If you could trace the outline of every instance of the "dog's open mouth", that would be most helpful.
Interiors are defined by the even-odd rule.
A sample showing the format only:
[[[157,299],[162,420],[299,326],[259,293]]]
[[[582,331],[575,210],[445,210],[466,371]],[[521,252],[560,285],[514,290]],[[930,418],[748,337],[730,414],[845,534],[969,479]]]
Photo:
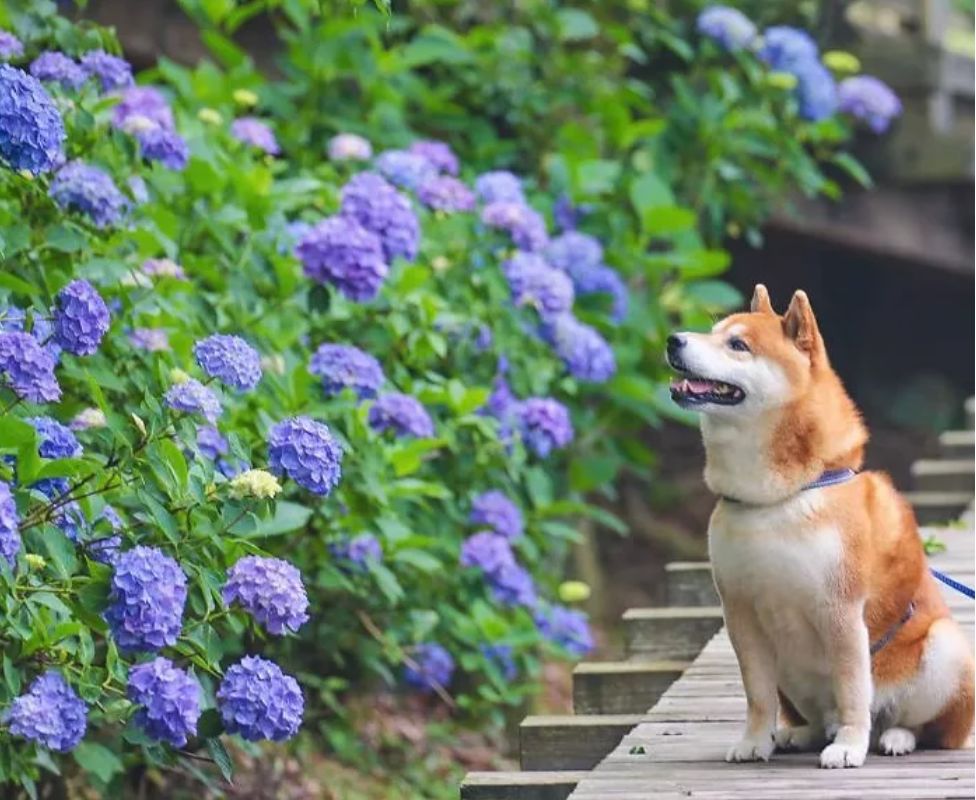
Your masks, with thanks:
[[[745,399],[745,393],[740,387],[724,382],[701,377],[690,373],[685,373],[671,381],[670,390],[672,399],[681,406],[694,406],[708,403],[720,405],[737,405]]]

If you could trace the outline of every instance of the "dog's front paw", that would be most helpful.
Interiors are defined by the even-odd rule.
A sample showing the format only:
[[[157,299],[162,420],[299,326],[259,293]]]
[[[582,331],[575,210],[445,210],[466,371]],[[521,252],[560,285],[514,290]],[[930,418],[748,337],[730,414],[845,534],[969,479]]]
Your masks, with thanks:
[[[907,729],[898,727],[893,727],[884,731],[880,737],[878,744],[879,751],[884,754],[894,756],[904,755],[913,752],[916,746],[916,738],[913,732]]]
[[[861,767],[864,763],[868,747],[857,744],[848,744],[836,742],[827,746],[821,751],[820,760],[821,767],[828,769]]]
[[[806,751],[815,750],[823,744],[823,735],[819,730],[809,725],[782,727],[775,732],[774,738],[776,749],[783,751]]]
[[[775,748],[775,743],[772,736],[760,737],[744,736],[741,740],[730,748],[726,755],[726,762],[739,762],[768,761]]]

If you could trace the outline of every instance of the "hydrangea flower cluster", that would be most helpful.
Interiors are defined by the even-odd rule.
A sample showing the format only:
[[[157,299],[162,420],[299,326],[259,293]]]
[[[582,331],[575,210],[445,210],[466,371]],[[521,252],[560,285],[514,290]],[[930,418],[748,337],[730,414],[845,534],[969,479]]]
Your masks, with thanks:
[[[328,548],[331,555],[344,568],[351,568],[357,571],[363,571],[369,562],[380,562],[383,558],[382,546],[377,538],[372,534],[364,533],[353,537],[343,537],[329,543]]]
[[[64,156],[65,128],[60,114],[50,96],[36,78],[5,64],[0,64],[0,158],[15,170],[26,170],[34,175],[50,171],[62,163]]]
[[[216,695],[220,714],[228,733],[236,733],[249,741],[283,741],[295,735],[300,727],[304,710],[304,699],[297,681],[283,672],[278,665],[261,657],[246,656],[227,670]]]
[[[486,526],[499,535],[510,541],[520,538],[524,531],[524,521],[521,511],[509,497],[499,490],[490,490],[479,495],[473,500],[470,520],[473,524]]]
[[[76,211],[87,215],[96,227],[105,228],[119,223],[128,210],[128,201],[115,185],[110,176],[99,168],[77,161],[72,161],[58,171],[50,187],[50,195],[57,205],[66,210]]]
[[[304,416],[298,416],[279,422],[271,429],[268,440],[269,466],[272,472],[289,477],[305,488],[319,495],[328,495],[338,483],[341,476],[342,449],[326,425]]]
[[[475,197],[473,192],[461,181],[449,175],[438,175],[424,181],[417,190],[417,197],[426,206],[434,210],[449,213],[473,211],[475,204]]]
[[[795,73],[798,81],[795,93],[799,107],[800,114],[805,120],[818,121],[827,118],[836,112],[838,108],[837,86],[831,73],[819,60],[812,60],[799,65]]]
[[[368,140],[361,136],[351,133],[342,133],[331,138],[328,144],[328,158],[333,161],[366,161],[372,157],[372,147]]]
[[[284,560],[269,557],[245,556],[236,562],[229,571],[227,581],[222,591],[223,602],[229,606],[236,602],[255,618],[270,634],[281,635],[287,632],[296,632],[308,619],[308,601],[299,570]]]
[[[174,131],[166,128],[157,126],[141,132],[137,136],[143,157],[151,161],[157,161],[167,168],[176,171],[182,170],[186,167],[189,160],[189,148],[185,139]]]
[[[87,80],[87,75],[80,65],[63,53],[55,51],[46,51],[39,54],[29,66],[29,73],[39,81],[47,83],[59,83],[63,89],[76,90]]]
[[[259,353],[243,339],[239,336],[220,334],[214,334],[197,342],[194,346],[194,354],[197,362],[207,375],[238,391],[251,391],[261,379],[262,373]]]
[[[533,606],[537,600],[536,590],[531,575],[516,560],[508,540],[504,536],[492,531],[482,531],[467,538],[462,546],[460,561],[461,566],[477,568],[482,571],[489,587],[495,599],[505,605],[516,605]]]
[[[54,337],[58,345],[70,353],[81,356],[92,355],[97,351],[103,337],[108,330],[110,322],[109,310],[101,296],[89,282],[84,280],[75,280],[60,290],[56,296],[53,318]]]
[[[270,499],[276,496],[281,490],[281,486],[275,477],[265,470],[255,469],[248,469],[230,479],[229,488],[230,496],[239,499],[245,498]]]
[[[398,256],[410,261],[415,259],[419,248],[420,236],[420,226],[409,200],[380,175],[370,172],[362,172],[350,179],[343,188],[341,194],[341,211],[344,216],[352,218],[364,228],[379,238],[386,260],[391,263]]]
[[[24,50],[22,42],[13,34],[5,30],[0,30],[0,60],[11,60],[19,58],[23,56]]]
[[[593,649],[594,641],[585,615],[581,612],[561,606],[554,606],[547,609],[539,609],[534,616],[536,625],[541,635],[551,642],[577,657],[583,656]]]
[[[507,606],[518,606],[533,607],[539,601],[535,585],[531,575],[527,569],[516,563],[510,563],[503,566],[496,572],[489,576],[488,581],[493,597],[500,603]]]
[[[410,652],[411,663],[404,666],[404,680],[409,686],[422,691],[431,691],[436,687],[448,687],[455,671],[455,662],[452,656],[442,645],[432,642],[417,644]]]
[[[87,706],[58,672],[48,671],[37,677],[31,684],[27,692],[14,699],[10,707],[3,715],[3,720],[12,735],[27,739],[51,750],[67,752],[75,748],[84,736],[87,726]]]
[[[543,249],[548,242],[548,235],[544,218],[536,211],[524,203],[507,201],[497,201],[489,204],[482,209],[481,219],[487,226],[504,230],[510,235],[516,247],[530,252]]]
[[[233,121],[230,128],[231,135],[239,141],[271,155],[277,155],[282,152],[273,132],[267,124],[255,117],[241,117]]]
[[[509,645],[482,645],[480,649],[482,656],[498,670],[504,679],[509,682],[514,681],[518,674],[518,670],[514,661],[513,652],[513,648]]]
[[[51,459],[73,458],[82,455],[83,449],[77,438],[70,429],[52,418],[39,416],[28,418],[25,421],[32,425],[38,434],[39,442],[38,453],[42,458]]]
[[[532,305],[544,319],[571,311],[575,297],[572,281],[565,273],[550,266],[541,258],[531,254],[519,253],[505,263],[504,269],[512,294],[513,302],[517,305]]]
[[[838,98],[840,110],[866,123],[875,134],[885,133],[892,121],[902,113],[902,104],[898,97],[883,81],[869,75],[861,75],[847,78],[841,82],[838,88]]]
[[[155,277],[162,278],[166,277],[178,280],[186,280],[187,276],[183,268],[178,264],[172,260],[167,258],[159,259],[146,259],[142,264],[140,269],[143,274],[149,277]]]
[[[385,377],[380,363],[371,355],[353,346],[340,344],[327,343],[320,345],[312,357],[309,366],[310,373],[321,378],[324,392],[332,397],[347,388],[352,388],[360,398],[374,397],[385,381]]]
[[[804,65],[818,59],[818,47],[812,37],[803,30],[789,26],[772,26],[764,31],[762,46],[758,55],[771,69],[795,74]]]
[[[110,603],[104,614],[118,647],[125,651],[155,651],[175,643],[182,627],[182,618],[187,595],[186,575],[175,560],[156,548],[140,545],[118,555],[111,581]]]
[[[120,101],[113,110],[112,124],[117,128],[131,132],[130,127],[135,119],[137,126],[141,125],[140,120],[152,122],[154,126],[171,130],[175,128],[173,113],[167,100],[159,90],[150,86],[133,86],[122,93]]]
[[[19,531],[19,525],[20,521],[15,502],[9,484],[0,480],[0,557],[4,558],[12,568],[16,562],[16,557],[21,547],[21,539]]]
[[[433,422],[423,405],[414,397],[400,393],[389,393],[378,396],[369,410],[368,419],[370,426],[377,432],[392,430],[398,438],[402,436],[421,438],[428,438],[434,436],[435,431]]]
[[[699,15],[697,21],[697,29],[701,34],[714,40],[723,48],[728,51],[735,51],[747,47],[755,41],[757,34],[757,29],[754,23],[739,10],[727,6],[718,5],[705,8]]]
[[[614,270],[603,263],[604,254],[602,246],[596,237],[571,229],[551,240],[545,251],[545,259],[555,267],[567,273],[572,280],[577,295],[608,294],[612,300],[612,320],[619,322],[626,316],[628,305],[628,290],[619,274]]]
[[[436,176],[437,171],[432,163],[424,156],[401,150],[388,150],[380,154],[375,161],[376,167],[380,173],[392,183],[399,187],[411,190],[415,190],[430,179]]]
[[[306,275],[317,282],[332,284],[352,301],[361,302],[373,300],[390,270],[385,261],[381,241],[370,231],[351,218],[343,216],[333,216],[323,220],[313,227],[299,242],[295,250]]]
[[[95,50],[85,53],[80,60],[81,67],[87,75],[96,79],[99,83],[103,92],[108,92],[126,88],[133,85],[132,69],[130,64],[123,59],[112,55],[102,50]]]
[[[129,332],[128,336],[131,343],[135,348],[148,352],[161,352],[170,350],[169,336],[167,330],[163,328],[136,328]]]
[[[61,390],[54,374],[55,358],[29,334],[13,331],[0,333],[0,371],[6,378],[11,388],[19,398],[35,403],[55,402],[61,398]]]
[[[226,438],[222,435],[217,427],[212,425],[198,425],[196,429],[196,443],[201,453],[207,458],[212,461],[217,461],[221,456],[226,455],[229,449],[229,444]]]
[[[85,430],[95,428],[101,428],[107,426],[107,420],[103,410],[96,408],[91,407],[80,410],[69,423],[69,428],[74,431]]]
[[[525,204],[525,198],[521,180],[513,173],[506,171],[491,171],[482,174],[475,180],[475,192],[483,203],[488,204],[500,202]]]
[[[130,668],[126,695],[134,703],[140,707],[134,717],[136,724],[152,738],[169,744],[175,747],[185,747],[188,737],[196,735],[198,721],[201,714],[201,692],[199,684],[187,671],[176,668],[168,658],[158,657],[151,661]]]
[[[572,441],[574,433],[568,410],[557,400],[547,397],[533,397],[516,403],[514,410],[521,435],[527,447],[540,458],[545,458],[554,450],[564,448]]]
[[[458,175],[460,168],[460,161],[449,145],[444,142],[435,140],[416,140],[409,146],[409,152],[424,158],[436,171],[454,176]]]
[[[549,320],[545,331],[547,340],[551,343],[557,355],[562,359],[570,373],[579,380],[597,383],[602,383],[610,379],[616,371],[616,363],[613,351],[609,344],[594,328],[578,321],[570,314],[562,314]]]
[[[215,423],[222,412],[220,400],[212,390],[195,379],[190,379],[181,383],[175,384],[168,389],[164,396],[164,401],[167,406],[177,411],[192,414],[199,414],[211,423]]]

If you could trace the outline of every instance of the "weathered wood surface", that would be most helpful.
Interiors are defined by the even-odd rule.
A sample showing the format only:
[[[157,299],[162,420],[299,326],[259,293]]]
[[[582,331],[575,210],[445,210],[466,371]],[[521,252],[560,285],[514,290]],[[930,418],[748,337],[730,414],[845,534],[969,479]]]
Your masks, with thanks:
[[[565,800],[581,778],[585,776],[586,772],[558,771],[515,772],[498,771],[496,772],[471,772],[466,775],[460,789],[460,800]]]
[[[921,491],[972,492],[976,475],[976,465],[971,457],[967,459],[926,459],[915,461],[911,467],[911,472],[916,488]]]
[[[960,459],[965,458],[972,459],[976,453],[976,432],[969,430],[944,431],[939,437],[940,455],[946,459]]]
[[[713,582],[710,565],[707,561],[698,561],[694,562],[670,562],[665,566],[667,602],[669,606],[704,606],[713,607],[719,605],[719,598]]]
[[[653,706],[690,664],[686,661],[633,661],[583,662],[577,665],[573,672],[573,705],[575,714],[638,714]]]
[[[699,606],[693,607],[637,608],[628,609],[622,616],[628,657],[637,660],[659,659],[666,660],[690,661],[698,655],[703,647],[722,626],[722,614],[720,606]]]
[[[717,634],[679,680],[624,738],[608,757],[578,782],[570,800],[645,800],[649,798],[739,798],[751,800],[833,800],[840,797],[855,800],[927,800],[931,798],[972,798],[976,789],[973,751],[922,751],[899,759],[871,754],[862,769],[827,771],[818,768],[817,754],[776,754],[768,764],[725,764],[724,752],[739,736],[746,709],[737,666],[725,629]],[[931,559],[934,566],[970,584],[974,580],[974,539],[971,516],[969,529],[928,530],[946,543],[947,551]],[[973,602],[944,586],[943,595],[973,641]]]

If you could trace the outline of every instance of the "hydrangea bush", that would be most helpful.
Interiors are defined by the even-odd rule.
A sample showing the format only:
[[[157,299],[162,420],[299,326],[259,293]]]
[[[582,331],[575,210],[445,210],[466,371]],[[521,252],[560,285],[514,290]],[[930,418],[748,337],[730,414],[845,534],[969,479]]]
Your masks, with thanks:
[[[151,76],[134,77],[108,32],[72,26],[41,4],[28,15],[11,15],[0,42],[0,418],[0,779],[35,793],[38,781],[76,763],[100,791],[120,794],[129,768],[207,757],[229,776],[227,736],[254,742],[291,740],[306,718],[335,742],[346,694],[382,685],[423,695],[481,719],[527,698],[545,655],[582,656],[594,646],[585,615],[558,602],[556,585],[580,516],[621,531],[622,522],[586,498],[598,488],[608,494],[619,470],[649,476],[653,458],[633,432],[671,410],[658,362],[669,315],[699,318],[738,301],[714,276],[726,263],[707,231],[715,222],[751,225],[759,218],[731,205],[687,207],[685,189],[661,162],[687,123],[681,91],[666,125],[632,96],[605,155],[591,153],[580,131],[559,129],[554,148],[520,164],[487,119],[476,134],[449,140],[437,114],[413,121],[393,102],[390,118],[372,113],[391,96],[372,84],[356,108],[318,108],[315,97],[345,104],[348,93],[306,91],[326,74],[347,79],[345,62],[326,69],[307,60],[353,51],[378,60],[380,14],[339,22],[296,2],[280,22],[290,70],[280,82],[267,82],[214,26],[234,27],[213,6],[187,2],[225,68],[207,62],[190,71],[165,61]],[[836,110],[881,131],[898,104],[871,80],[843,85],[827,119],[804,120],[805,103],[821,103],[830,73],[804,95],[802,75],[827,68],[800,38],[765,41],[744,19],[714,11],[698,23],[687,72],[689,97],[729,90],[717,72],[738,69],[745,97],[774,104],[788,124],[823,147],[841,143],[848,129]],[[450,38],[409,60],[392,34],[393,84],[424,63],[436,74],[451,47],[488,66],[484,41]],[[325,38],[338,45],[331,55],[307,44]],[[795,78],[789,91],[770,78],[781,72]],[[516,129],[527,109],[510,97]]]

